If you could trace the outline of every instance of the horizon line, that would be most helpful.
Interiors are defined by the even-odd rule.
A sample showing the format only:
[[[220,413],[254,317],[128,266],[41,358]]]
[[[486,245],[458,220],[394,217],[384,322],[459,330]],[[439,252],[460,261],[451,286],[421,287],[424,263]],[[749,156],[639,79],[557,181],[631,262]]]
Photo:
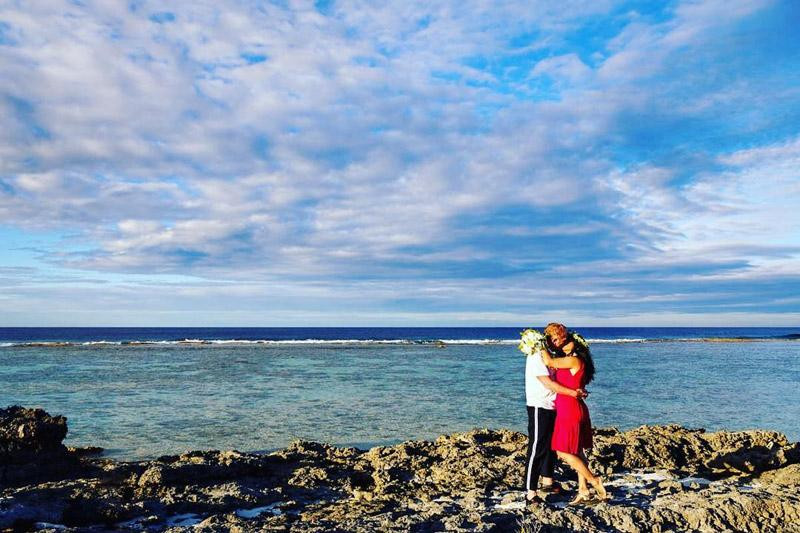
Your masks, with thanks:
[[[134,328],[147,329],[188,329],[192,328],[225,329],[304,329],[312,328],[319,329],[342,329],[349,328],[372,329],[440,329],[444,328],[453,329],[470,329],[483,328],[488,329],[530,327],[530,326],[515,325],[471,326],[460,325],[456,326],[441,325],[435,326],[360,326],[356,325],[344,326],[214,326],[205,325],[183,326],[172,325],[144,326],[140,325],[132,326],[6,326],[0,325],[0,329],[34,329],[38,328],[61,329],[95,328],[112,329],[130,329]],[[649,328],[672,329],[685,329],[689,328],[698,329],[720,328],[739,329],[760,329],[764,328],[781,329],[791,329],[800,328],[800,325],[794,326],[773,326],[769,325],[737,326],[724,325],[700,326],[678,326],[674,325],[666,326],[651,325],[601,326],[579,325],[569,327],[574,329],[585,328]]]

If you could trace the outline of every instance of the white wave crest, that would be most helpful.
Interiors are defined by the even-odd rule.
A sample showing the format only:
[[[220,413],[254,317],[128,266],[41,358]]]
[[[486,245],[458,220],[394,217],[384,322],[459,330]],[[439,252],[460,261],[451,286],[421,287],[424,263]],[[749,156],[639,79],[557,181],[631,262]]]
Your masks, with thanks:
[[[491,344],[514,345],[519,344],[520,340],[518,339],[444,339],[440,341],[431,341],[434,343],[440,342],[445,344],[464,345],[487,345]]]
[[[640,338],[616,338],[612,339],[586,339],[586,341],[590,343],[605,344],[632,343],[641,343],[648,342],[648,339]]]
[[[55,348],[64,347],[92,347],[112,346],[133,347],[160,346],[202,346],[206,347],[243,346],[309,346],[313,345],[330,346],[406,345],[411,346],[491,345],[517,345],[521,340],[515,339],[484,338],[480,339],[321,339],[316,338],[298,339],[213,339],[188,338],[179,340],[133,340],[119,341],[99,340],[78,342],[62,341],[45,341],[1,342],[0,348],[25,347]],[[656,338],[651,339],[641,338],[615,338],[609,339],[591,338],[586,341],[592,344],[666,343],[685,342],[761,342],[785,339],[765,338]]]

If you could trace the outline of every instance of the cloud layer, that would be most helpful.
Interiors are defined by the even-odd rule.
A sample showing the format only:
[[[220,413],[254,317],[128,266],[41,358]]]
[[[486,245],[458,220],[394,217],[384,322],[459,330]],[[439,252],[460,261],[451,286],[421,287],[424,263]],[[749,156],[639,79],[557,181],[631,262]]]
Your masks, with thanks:
[[[158,315],[169,323],[475,323],[515,323],[557,315],[574,323],[749,323],[798,323],[800,284],[800,130],[800,41],[794,32],[800,13],[792,3],[763,0],[680,2],[655,8],[651,2],[572,1],[555,6],[550,2],[408,2],[380,5],[357,2],[175,3],[169,9],[152,2],[30,2],[0,6],[0,222],[16,244],[1,252],[0,300],[16,311],[0,316],[5,323],[143,323]]]

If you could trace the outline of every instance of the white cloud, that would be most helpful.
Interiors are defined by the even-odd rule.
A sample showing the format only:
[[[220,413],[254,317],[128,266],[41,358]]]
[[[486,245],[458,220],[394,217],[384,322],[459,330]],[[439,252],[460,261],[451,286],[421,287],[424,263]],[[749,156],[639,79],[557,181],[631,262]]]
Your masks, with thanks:
[[[386,305],[398,294],[459,308],[461,299],[483,293],[482,305],[510,306],[519,301],[519,287],[506,294],[502,284],[520,284],[541,295],[548,283],[569,282],[583,302],[637,301],[642,287],[621,287],[592,275],[599,263],[616,273],[645,266],[747,263],[694,276],[709,278],[792,274],[797,218],[790,212],[777,233],[770,215],[758,209],[767,202],[785,211],[799,195],[793,183],[798,141],[736,151],[718,157],[674,140],[666,147],[703,161],[688,179],[682,166],[652,160],[647,148],[637,149],[631,121],[654,119],[653,138],[675,133],[656,122],[664,116],[691,119],[756,95],[760,87],[751,83],[708,85],[690,97],[670,93],[672,85],[693,85],[676,66],[700,50],[714,50],[714,39],[768,2],[678,4],[662,22],[628,12],[629,25],[597,47],[603,60],[592,69],[566,41],[592,16],[607,14],[617,3],[574,1],[557,5],[547,2],[393,3],[336,2],[327,17],[307,3],[243,5],[239,3],[174,3],[174,19],[150,20],[163,5],[95,2],[89,4],[34,2],[1,8],[0,18],[12,28],[14,45],[0,47],[0,110],[6,118],[0,132],[0,223],[28,230],[55,229],[71,233],[70,240],[41,254],[49,263],[98,272],[178,274],[255,283],[281,279],[289,285],[283,297],[302,299],[312,278],[338,295],[360,290]],[[591,238],[611,242],[563,265],[538,263],[524,276],[539,249],[514,249],[551,237]],[[528,84],[541,74],[552,78],[557,94],[545,98]],[[482,269],[494,267],[510,277],[489,283]],[[487,221],[505,207],[515,214],[515,220]],[[510,39],[530,33],[530,43],[509,50]],[[527,61],[525,54],[551,49],[550,57]],[[275,287],[257,286],[256,294],[274,293]],[[380,290],[368,283],[373,277],[383,280]]]
[[[572,53],[559,56],[547,58],[537,63],[531,73],[533,75],[548,75],[559,82],[569,85],[586,81],[591,75],[591,69],[579,58],[577,54]]]
[[[639,265],[646,263],[667,265],[671,263],[705,260],[712,264],[716,262],[745,261],[747,266],[729,271],[694,275],[704,279],[759,279],[800,273],[800,212],[796,209],[800,194],[800,141],[793,140],[755,149],[745,149],[719,156],[717,161],[729,167],[724,171],[701,173],[686,185],[675,187],[671,183],[675,178],[673,169],[646,167],[612,175],[605,185],[616,191],[625,216],[633,221],[635,226],[648,229],[650,249],[636,260]]]

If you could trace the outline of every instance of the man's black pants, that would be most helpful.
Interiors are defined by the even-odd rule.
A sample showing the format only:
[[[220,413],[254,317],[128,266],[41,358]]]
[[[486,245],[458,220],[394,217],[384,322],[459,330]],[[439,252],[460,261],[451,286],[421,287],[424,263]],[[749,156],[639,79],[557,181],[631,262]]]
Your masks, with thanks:
[[[551,448],[551,442],[556,415],[556,411],[539,407],[527,406],[528,420],[528,439],[525,484],[526,490],[537,490],[539,475],[552,478],[553,474],[556,454]]]

